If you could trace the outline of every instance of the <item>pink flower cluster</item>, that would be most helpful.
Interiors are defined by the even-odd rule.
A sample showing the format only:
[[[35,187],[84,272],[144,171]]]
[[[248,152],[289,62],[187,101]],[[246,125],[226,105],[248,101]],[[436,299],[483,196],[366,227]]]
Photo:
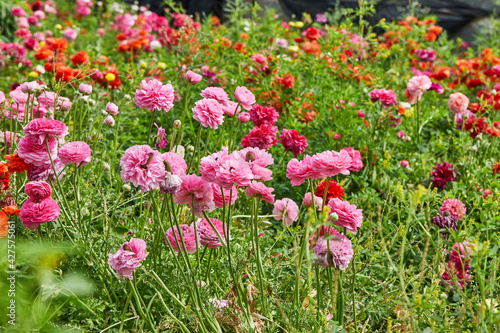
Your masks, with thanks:
[[[60,214],[60,209],[56,201],[51,198],[52,190],[49,184],[43,181],[39,181],[35,182],[31,182],[25,185],[25,191],[29,198],[25,201],[20,210],[20,219],[24,226],[30,229],[36,229],[40,224],[57,220]]]
[[[292,186],[299,186],[307,179],[320,179],[334,176],[338,174],[348,175],[352,171],[359,171],[363,166],[359,152],[351,148],[349,149],[343,149],[339,152],[333,151],[326,151],[312,156],[306,155],[302,161],[299,161],[295,158],[289,161],[287,167],[287,176],[291,181]]]
[[[139,268],[142,264],[141,263],[149,254],[146,250],[146,244],[143,239],[131,238],[129,242],[125,242],[118,251],[114,254],[108,254],[108,262],[111,267],[116,270],[119,278],[125,277],[132,281],[133,278],[133,273],[138,266]]]
[[[459,287],[463,289],[466,285],[470,278],[469,272],[470,268],[469,262],[470,262],[472,253],[470,245],[467,241],[460,243],[455,243],[450,254],[450,261],[446,265],[445,270],[441,277],[450,285],[456,285],[454,280],[458,280]]]

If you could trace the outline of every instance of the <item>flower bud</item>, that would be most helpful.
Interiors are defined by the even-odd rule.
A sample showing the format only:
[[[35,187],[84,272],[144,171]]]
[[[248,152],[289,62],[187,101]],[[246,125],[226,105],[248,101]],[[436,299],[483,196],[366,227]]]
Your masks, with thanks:
[[[111,167],[110,167],[109,163],[105,162],[103,162],[103,170],[106,171],[110,171]]]
[[[174,128],[178,128],[177,129],[181,127],[182,124],[180,120],[179,121],[178,119],[174,121],[173,124]]]
[[[333,221],[337,221],[339,218],[337,214],[337,213],[334,212],[330,214],[331,220]]]
[[[194,146],[190,145],[187,146],[187,151],[190,152],[194,152],[195,149]]]
[[[130,184],[125,184],[122,186],[122,190],[125,192],[127,192],[131,191],[131,187]]]

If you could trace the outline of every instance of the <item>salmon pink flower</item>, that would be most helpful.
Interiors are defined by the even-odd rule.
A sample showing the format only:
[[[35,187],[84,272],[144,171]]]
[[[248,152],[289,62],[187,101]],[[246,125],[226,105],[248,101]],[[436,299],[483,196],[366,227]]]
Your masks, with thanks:
[[[73,163],[80,166],[84,166],[91,161],[91,149],[87,143],[79,141],[76,141],[65,144],[59,150],[58,155],[61,161],[61,163],[66,164]]]
[[[356,172],[362,169],[364,166],[362,161],[360,152],[356,150],[351,147],[347,147],[342,150],[347,151],[350,156],[352,160],[351,166],[348,168],[350,171],[354,171]]]
[[[451,112],[455,114],[462,114],[466,111],[469,104],[469,99],[463,94],[459,92],[457,92],[450,95],[448,103],[448,106]]]
[[[45,182],[42,181],[38,182],[33,182],[26,184],[25,191],[29,197],[24,203],[19,213],[20,219],[24,226],[30,229],[36,229],[40,224],[57,220],[60,214],[60,209],[56,201],[50,198],[52,191],[50,185]]]
[[[313,162],[314,158],[310,156],[306,155],[302,161],[299,161],[295,158],[290,160],[287,165],[287,173],[286,177],[290,179],[292,186],[298,186],[302,184],[306,179],[319,179],[323,178],[323,174],[317,171],[313,166]]]
[[[450,199],[445,200],[440,208],[440,213],[445,213],[443,212],[447,211],[453,216],[459,220],[462,220],[467,211],[465,206],[461,200],[454,198]]]
[[[57,158],[57,140],[53,137],[48,137],[47,139],[47,143],[45,141],[40,142],[39,137],[35,135],[26,135],[19,141],[18,150],[18,156],[22,158],[26,163],[31,164],[37,166],[46,165],[46,164],[50,166],[52,157],[52,161]],[[50,152],[47,151],[47,144],[48,143],[49,148]]]
[[[343,149],[339,152],[333,151],[327,151],[314,155],[312,159],[312,166],[315,171],[323,175],[323,177],[331,177],[339,174],[350,175],[349,169],[352,163],[352,159],[350,155],[347,151]]]
[[[426,91],[430,89],[432,85],[432,82],[427,75],[421,75],[419,76],[415,76],[410,79],[407,85],[407,89],[405,93],[407,97],[409,103],[412,104],[416,103]]]

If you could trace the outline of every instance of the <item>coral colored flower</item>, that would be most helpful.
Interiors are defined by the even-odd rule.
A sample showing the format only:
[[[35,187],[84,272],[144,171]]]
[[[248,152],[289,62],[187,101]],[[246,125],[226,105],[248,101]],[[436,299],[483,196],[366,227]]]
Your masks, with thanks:
[[[137,89],[135,95],[135,104],[141,109],[145,108],[151,111],[155,110],[168,112],[173,107],[174,95],[174,90],[171,84],[163,85],[160,81],[156,79],[150,80],[142,80],[140,84],[141,89]]]
[[[196,84],[200,82],[202,80],[202,76],[189,70],[186,74],[186,80],[192,84]]]
[[[79,166],[83,166],[90,162],[92,158],[91,159],[91,154],[92,150],[87,143],[79,141],[75,141],[66,144],[62,146],[59,150],[58,155],[61,161],[61,163],[66,164],[73,163]]]
[[[205,244],[209,248],[216,248],[222,246],[225,242],[226,235],[229,231],[227,224],[223,229],[223,224],[219,219],[210,218],[211,224],[204,218],[200,219],[196,222],[196,227],[201,245],[205,246]],[[215,227],[215,231],[212,226],[213,225]]]
[[[192,110],[194,114],[193,115],[193,119],[200,122],[201,125],[206,128],[209,127],[213,129],[217,129],[224,121],[224,112],[221,104],[217,100],[213,99],[204,98],[196,102],[195,106]]]
[[[163,162],[164,161],[168,163],[168,168],[166,169],[170,168],[170,170],[167,170],[178,176],[185,176],[186,174],[187,169],[187,165],[184,159],[178,154],[174,152],[167,152],[163,154],[162,155]]]
[[[348,169],[351,171],[355,171],[356,172],[362,169],[364,166],[362,161],[360,152],[356,150],[351,147],[347,147],[342,150],[347,151],[350,156],[352,160],[351,165]]]
[[[396,95],[393,90],[379,89],[373,89],[369,94],[370,98],[372,102],[375,102],[380,100],[383,107],[387,108],[398,103]]]
[[[305,195],[302,203],[305,208],[313,207],[312,196],[310,192],[307,192]],[[317,210],[321,211],[322,209],[323,200],[322,197],[321,197],[314,195],[314,205],[317,209]]]
[[[289,226],[298,219],[299,208],[297,204],[292,200],[288,198],[283,198],[285,199],[275,201],[274,206],[273,212],[274,218],[278,221],[282,221],[285,226]]]
[[[215,208],[215,204],[213,198],[213,192],[210,183],[195,175],[188,175],[181,177],[182,181],[181,187],[174,195],[174,202],[178,204],[187,204],[193,210],[195,215],[201,217],[203,216],[203,211],[213,211]]]
[[[451,112],[455,114],[461,114],[465,112],[469,104],[469,99],[463,94],[459,92],[457,92],[450,95],[448,103],[448,106]]]
[[[279,115],[273,107],[262,106],[258,104],[254,104],[249,111],[251,121],[254,123],[254,126],[259,126],[263,124],[274,126],[279,117]]]
[[[245,191],[248,196],[253,197],[257,197],[271,204],[275,203],[274,202],[274,196],[272,193],[274,190],[274,188],[270,188],[265,186],[262,182],[252,181]]]
[[[258,127],[256,126],[242,139],[241,143],[242,147],[253,147],[268,150],[273,146],[275,146],[277,142],[277,137],[276,139],[278,128],[274,126],[264,124]]]
[[[8,220],[8,216],[4,211],[0,211],[0,240],[7,236],[9,224]]]
[[[118,251],[114,254],[108,254],[108,263],[113,269],[117,271],[118,278],[127,278],[131,281],[133,278],[133,273],[135,269],[141,266],[141,262],[150,254],[146,250],[146,243],[141,239],[135,238],[131,238],[129,242],[125,242]]]
[[[2,208],[2,212],[10,216],[11,215],[19,215],[20,213],[20,209],[16,206],[7,206]]]
[[[63,123],[57,120],[50,119],[44,118],[38,118],[29,122],[24,128],[24,133],[30,135],[34,136],[38,136],[38,144],[45,144],[45,140],[47,136],[56,136],[63,137],[68,134],[68,127]]]
[[[331,199],[336,198],[341,198],[345,196],[345,193],[343,187],[334,180],[333,179],[329,181],[327,194],[326,197],[326,202],[329,202]],[[319,197],[322,199],[324,196],[325,191],[327,183],[325,179],[324,181],[320,182],[315,191],[315,196]]]
[[[448,182],[455,180],[456,171],[451,163],[445,162],[441,164],[437,163],[435,167],[432,168],[434,169],[430,175],[434,177],[432,182],[434,186],[440,189],[444,189]]]
[[[9,189],[10,185],[10,174],[8,171],[7,165],[4,163],[0,163],[0,190],[3,191]]]
[[[206,87],[200,94],[203,98],[207,99],[211,99],[215,100],[221,104],[224,104],[229,101],[229,97],[227,93],[225,92],[223,88],[217,87]]]
[[[299,133],[295,130],[291,130],[283,129],[282,133],[281,133],[279,141],[284,147],[286,151],[290,151],[296,159],[298,155],[304,153],[306,148],[308,145],[307,140],[305,136],[299,136]]]
[[[167,240],[168,242],[176,252],[187,251],[187,253],[195,253],[199,245],[199,238],[197,245],[196,238],[196,234],[193,227],[188,225],[183,224],[178,227],[173,225],[173,228],[169,228],[166,233]]]
[[[347,268],[353,256],[352,242],[344,235],[340,234],[336,231],[332,235],[330,232],[330,238],[326,239],[324,235],[318,239],[314,247],[314,252],[317,257],[315,263],[323,267],[334,267],[344,271]]]
[[[249,110],[250,110],[252,105],[256,102],[254,94],[247,89],[246,87],[242,87],[238,86],[235,91],[235,96],[244,109]]]
[[[8,162],[6,163],[9,173],[15,173],[13,172],[21,173],[30,169],[31,166],[29,164],[25,163],[23,159],[19,157],[17,153],[13,153],[15,154],[6,155],[5,158]]]
[[[129,148],[125,151],[120,161],[121,170],[120,174],[124,183],[131,182],[136,187],[140,186],[143,193],[159,187],[160,183],[164,180],[165,172],[165,166],[161,154],[157,151],[152,149],[146,145],[137,145]]]
[[[34,165],[39,166],[46,164],[51,164],[51,159],[53,160],[57,158],[57,140],[53,137],[47,137],[47,142],[40,142],[39,136],[31,135],[26,135],[19,141],[18,150],[18,154],[24,161],[26,163]],[[47,143],[49,147],[50,151],[50,157],[47,149]]]
[[[211,186],[213,191],[214,199],[215,206],[219,208],[223,208],[225,203],[226,206],[233,205],[237,199],[238,198],[237,189],[234,185],[232,188],[232,192],[231,190],[222,190],[220,186],[216,184],[212,183]],[[224,196],[221,194],[224,193]]]
[[[331,209],[330,214],[336,213],[338,217],[338,220],[332,220],[332,224],[339,226],[348,230],[354,233],[362,226],[362,222],[363,218],[362,209],[357,209],[356,205],[352,205],[348,202],[337,198],[332,198],[328,203],[328,205]]]
[[[447,211],[453,216],[459,220],[462,220],[467,211],[465,206],[460,199],[453,198],[445,200],[440,208],[440,213],[445,213],[443,212]]]

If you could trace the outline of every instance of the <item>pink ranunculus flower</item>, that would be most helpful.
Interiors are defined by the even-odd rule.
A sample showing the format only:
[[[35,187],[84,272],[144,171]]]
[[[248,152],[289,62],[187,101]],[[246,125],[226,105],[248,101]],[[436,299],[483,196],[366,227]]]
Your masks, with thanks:
[[[317,171],[313,166],[313,162],[314,158],[308,155],[307,154],[301,162],[294,158],[290,160],[287,165],[287,173],[286,177],[290,179],[292,186],[298,186],[302,184],[306,179],[319,179],[324,178],[323,173]]]
[[[404,160],[400,161],[400,163],[401,167],[406,168],[410,167],[409,166],[409,162],[407,160]]]
[[[24,133],[37,138],[39,144],[45,144],[45,139],[54,136],[64,137],[69,133],[68,128],[65,124],[60,121],[51,119],[43,118],[38,118],[29,122],[24,128]]]
[[[30,168],[27,172],[27,177],[29,181],[36,181],[43,180],[47,181],[49,180],[53,182],[56,179],[52,165],[49,160],[49,164],[44,164],[37,166],[32,164]],[[65,165],[61,163],[59,157],[53,160],[54,167],[57,173],[59,181],[64,176],[65,172],[63,172]]]
[[[227,93],[225,92],[223,88],[217,87],[208,87],[203,90],[202,90],[200,94],[203,98],[215,100],[221,104],[225,104],[228,100],[229,102],[229,97]]]
[[[155,110],[160,111],[162,110],[166,112],[173,108],[174,94],[174,90],[171,84],[163,85],[159,80],[155,79],[149,80],[142,80],[140,84],[141,89],[137,89],[135,95],[135,103],[138,107],[142,109],[146,108],[146,109],[151,111]]]
[[[356,172],[360,170],[364,167],[364,165],[362,161],[360,151],[356,150],[351,147],[347,147],[342,150],[347,151],[350,156],[352,160],[351,166],[348,168],[350,171],[354,171]]]
[[[25,186],[25,192],[29,197],[37,199],[44,199],[50,197],[52,193],[52,190],[49,184],[44,181],[32,181],[34,182],[27,183]]]
[[[247,112],[240,112],[238,115],[238,121],[240,121],[242,123],[248,123],[246,122],[250,121],[250,114]]]
[[[80,93],[85,94],[91,94],[92,92],[92,85],[87,84],[83,83],[80,83],[79,88]]]
[[[176,175],[181,177],[186,175],[187,167],[187,165],[184,159],[178,154],[174,152],[167,152],[163,154],[162,155],[163,162],[164,161],[168,163],[172,173]]]
[[[115,121],[113,117],[114,116],[109,115],[104,119],[104,123],[109,126],[113,126],[115,125]]]
[[[462,220],[467,211],[466,207],[465,206],[461,200],[454,198],[449,199],[445,200],[440,208],[440,213],[445,213],[443,212],[447,211],[453,216],[459,220]]]
[[[202,80],[202,76],[201,75],[194,72],[190,70],[186,73],[186,80],[192,84],[196,84],[200,82]]]
[[[215,208],[215,204],[213,198],[213,191],[209,183],[204,180],[200,177],[195,175],[188,175],[181,177],[182,181],[181,187],[174,195],[174,202],[177,204],[187,204],[194,212],[196,216],[201,217],[203,216],[203,211],[213,211]]]
[[[195,253],[199,245],[196,241],[196,235],[193,226],[183,224],[179,226],[180,230],[177,226],[173,226],[173,228],[169,228],[166,233],[167,240],[168,242],[176,252],[187,251],[187,253]],[[199,243],[199,237],[198,240]]]
[[[222,105],[218,101],[214,99],[203,98],[203,99],[198,101],[192,109],[193,113],[193,118],[201,124],[205,128],[209,127],[213,129],[217,129],[224,121],[224,113],[222,109]]]
[[[311,192],[307,192],[305,195],[302,203],[305,208],[308,208],[313,206],[312,197]],[[314,205],[320,212],[322,209],[323,200],[322,198],[315,195],[314,196]]]
[[[282,221],[285,226],[289,226],[298,219],[299,208],[297,204],[292,200],[288,198],[283,198],[285,199],[275,201],[274,206],[273,212],[274,218],[278,221]]]
[[[334,267],[344,271],[347,268],[353,256],[352,242],[345,236],[339,233],[336,230],[328,239],[323,236],[318,239],[314,247],[314,252],[317,257],[314,262],[323,267]]]
[[[252,181],[245,191],[248,196],[253,197],[258,197],[267,202],[271,204],[275,203],[274,202],[274,196],[272,193],[274,190],[274,188],[270,188],[265,186],[262,182]]]
[[[106,106],[106,111],[110,114],[114,116],[118,115],[119,114],[119,110],[117,105],[111,102],[108,102]]]
[[[9,93],[9,97],[13,100],[14,103],[25,104],[27,103],[28,99],[28,94],[22,91],[21,85],[16,88]]]
[[[255,126],[260,126],[263,124],[274,126],[277,121],[279,117],[279,113],[272,107],[262,106],[258,104],[254,104],[249,111],[250,117]]]
[[[63,37],[69,42],[73,42],[77,37],[77,31],[73,29],[69,28],[68,28],[63,31]]]
[[[16,6],[11,9],[11,15],[17,17],[23,17],[27,15],[27,13],[20,7]]]
[[[322,178],[331,177],[339,174],[350,175],[349,169],[352,163],[352,158],[348,152],[344,149],[339,152],[333,151],[327,151],[314,155],[312,159],[312,166],[315,171],[319,173],[323,176]]]
[[[237,87],[235,91],[235,96],[244,109],[249,110],[250,110],[252,106],[256,101],[254,94],[251,92],[245,87]]]
[[[73,163],[79,166],[83,166],[87,164],[91,161],[91,153],[92,151],[90,147],[87,143],[79,141],[75,141],[73,142],[69,142],[62,146],[59,150],[58,155],[60,159],[63,164],[68,164]]]
[[[414,104],[415,102],[419,100],[424,93],[432,87],[432,83],[429,77],[425,75],[421,75],[419,76],[415,76],[410,79],[407,85],[407,89],[405,93],[410,104]],[[412,96],[409,99],[408,95]],[[411,102],[414,101],[414,103]]]
[[[450,95],[448,103],[448,106],[451,112],[455,114],[462,114],[466,111],[469,104],[469,99],[463,94],[459,92],[457,92]]]
[[[225,161],[230,158],[228,152],[228,148],[223,146],[221,150],[208,156],[203,157],[200,162],[199,168],[201,176],[205,181],[210,182],[216,182],[217,173],[219,169],[221,164]]]
[[[307,140],[305,136],[300,136],[296,130],[291,130],[283,129],[279,139],[279,143],[283,145],[285,149],[285,153],[287,151],[291,151],[295,159],[298,155],[304,153],[308,145]]]
[[[272,180],[272,171],[266,167],[275,163],[271,154],[265,150],[257,148],[252,147],[248,147],[241,150],[233,153],[238,154],[248,163],[253,174],[253,178],[256,180],[265,181]]]
[[[397,99],[396,95],[393,90],[379,89],[373,89],[369,94],[370,98],[372,102],[375,102],[380,100],[383,107],[387,108],[391,106],[392,105],[396,105],[397,103]]]
[[[40,86],[36,81],[32,81],[30,82],[25,82],[20,85],[20,88],[23,93],[31,93],[40,87]]]
[[[213,189],[214,200],[215,206],[219,208],[223,208],[225,203],[226,206],[233,205],[237,199],[238,197],[237,193],[237,189],[234,185],[231,190],[223,190],[219,185],[212,183],[211,182],[212,191]]]
[[[328,203],[328,205],[331,209],[330,214],[336,213],[338,217],[338,220],[332,220],[332,224],[339,226],[348,230],[354,233],[362,226],[362,222],[363,218],[362,209],[357,209],[356,205],[351,205],[348,201],[344,201],[337,198],[332,198]]]
[[[114,254],[108,254],[108,263],[113,269],[117,271],[117,274],[120,279],[124,277],[132,280],[135,269],[141,266],[141,262],[150,254],[146,250],[146,244],[144,240],[136,238],[131,238],[129,242],[125,242],[119,250]]]
[[[26,163],[36,165],[34,166],[39,166],[47,164],[51,164],[50,158],[53,160],[57,158],[57,140],[53,137],[47,137],[47,140],[50,151],[50,157],[47,148],[46,142],[39,140],[38,136],[32,135],[26,135],[19,141],[18,148],[18,154]]]
[[[259,125],[261,126],[256,126],[241,140],[241,144],[244,148],[248,147],[252,147],[269,150],[273,146],[277,145],[277,134],[278,128],[275,126],[264,124]]]
[[[238,105],[238,103],[231,101],[227,101],[226,103],[222,105],[222,109],[225,115],[229,117],[233,117],[236,113],[237,116],[239,114],[241,110],[241,106]]]
[[[205,246],[205,244],[209,248],[216,248],[222,246],[225,242],[225,237],[229,230],[227,225],[223,229],[223,224],[219,219],[210,218],[210,222],[212,222],[213,226],[217,229],[217,233],[213,228],[209,222],[205,218],[199,219],[196,223],[196,227],[201,245]]]
[[[120,174],[124,183],[131,182],[136,187],[140,186],[143,193],[159,187],[160,183],[164,180],[165,174],[165,166],[160,153],[146,145],[137,145],[129,148],[125,151],[120,161],[121,170]]]
[[[238,153],[234,153],[230,155],[229,154],[229,158],[223,160],[218,166],[216,170],[215,179],[213,182],[219,185],[225,189],[231,189],[233,185],[240,187],[248,186],[253,178],[253,173],[248,162],[246,162]]]
[[[366,117],[366,113],[365,113],[360,110],[355,111],[357,112],[357,116],[360,118],[364,118]]]

